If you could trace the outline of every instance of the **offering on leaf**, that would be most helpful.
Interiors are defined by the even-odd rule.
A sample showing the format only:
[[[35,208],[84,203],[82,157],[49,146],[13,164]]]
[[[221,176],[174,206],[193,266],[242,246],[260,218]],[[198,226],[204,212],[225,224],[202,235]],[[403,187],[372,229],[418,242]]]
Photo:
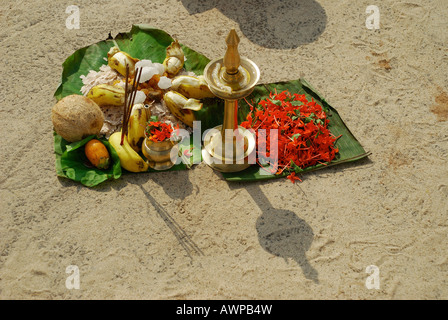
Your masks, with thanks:
[[[80,141],[90,135],[94,135],[99,134],[104,122],[104,116],[98,105],[91,99],[78,95],[71,95],[62,99],[53,106],[51,118],[55,132],[61,136],[66,140],[70,142]]]
[[[144,105],[140,103],[134,105],[131,112],[128,123],[127,140],[131,146],[136,152],[140,152],[143,141],[145,138],[145,131],[148,119],[150,119],[151,113],[148,105]]]
[[[163,63],[165,70],[170,77],[173,77],[181,71],[184,65],[185,59],[184,53],[178,41],[176,40],[173,42],[167,47],[166,52],[166,57]]]
[[[123,132],[119,131],[114,133],[110,136],[108,141],[115,150],[118,156],[120,161],[121,167],[128,171],[133,172],[144,172],[148,170],[148,163],[140,155],[140,154],[133,149],[126,138],[122,142],[122,133]]]
[[[110,156],[108,151],[105,145],[100,141],[96,139],[93,139],[86,143],[85,148],[85,153],[87,158],[93,166],[99,169],[108,169],[110,162]]]
[[[99,71],[90,70],[88,74],[80,76],[83,82],[82,93],[93,100],[102,108],[104,115],[104,124],[100,133],[107,138],[113,133],[121,129],[122,124],[122,110],[112,107],[125,105],[126,87],[128,87],[128,91],[137,74],[137,70],[141,71],[137,86],[134,103],[148,105],[148,113],[157,116],[161,119],[190,131],[195,117],[191,110],[198,111],[203,107],[200,99],[213,97],[203,77],[197,76],[192,72],[187,72],[183,69],[185,61],[184,52],[176,39],[166,49],[166,56],[162,64],[153,62],[149,59],[137,59],[115,46],[109,49],[107,56],[107,65],[101,66]],[[141,150],[141,141],[139,146],[134,145],[131,138],[128,142],[137,150]],[[130,71],[126,80],[126,66]]]
[[[124,104],[125,94],[125,90],[123,87],[111,85],[105,83],[96,85],[88,92],[87,97],[91,99],[100,106],[121,106]]]
[[[99,85],[111,85],[117,93],[121,103],[126,85],[130,88],[135,78],[135,73],[125,82],[125,76],[110,66],[107,55],[114,46],[120,49],[114,55],[116,59],[128,55],[134,62],[134,73],[142,67],[141,77],[138,83],[133,105],[143,105],[148,117],[156,115],[161,122],[170,121],[173,125],[192,133],[191,128],[168,108],[163,96],[168,92],[178,93],[185,98],[179,99],[176,109],[182,111],[185,122],[200,121],[201,136],[207,130],[223,123],[223,105],[221,100],[208,93],[208,86],[202,74],[206,65],[210,62],[208,58],[192,49],[180,44],[164,31],[145,25],[134,25],[129,33],[121,33],[111,40],[105,40],[80,49],[67,58],[63,64],[61,83],[53,96],[59,101],[70,95],[87,96],[91,89]],[[106,102],[98,106],[103,113],[104,121],[100,132],[80,141],[71,142],[64,139],[56,132],[54,136],[57,174],[82,183],[87,186],[92,187],[108,179],[118,179],[121,174],[121,161],[113,144],[118,140],[118,146],[126,149],[127,153],[121,153],[124,165],[136,172],[152,171],[146,165],[141,130],[135,129],[144,124],[143,116],[129,117],[127,125],[128,136],[121,145],[121,134],[123,119],[123,104]],[[286,168],[280,173],[268,175],[259,172],[266,172],[257,165],[253,165],[246,170],[235,173],[223,173],[223,177],[228,181],[251,181],[289,176],[294,180],[294,173],[308,172],[328,166],[361,159],[368,155],[341,119],[337,111],[328,104],[322,96],[303,79],[256,85],[253,93],[246,99],[257,102],[269,98],[269,92],[288,90],[295,93],[304,94],[309,101],[313,99],[324,107],[329,123],[327,127],[335,137],[343,136],[333,143],[338,150],[331,162],[320,161],[315,165],[303,168],[292,166],[293,172]],[[93,136],[105,144],[110,153],[112,162],[107,171],[85,165],[87,160],[83,147]],[[201,160],[201,148],[190,139],[182,141],[183,148],[195,154],[197,160]],[[241,99],[238,110],[238,123],[245,122],[251,107]],[[187,99],[198,99],[203,106],[198,110],[185,108]],[[179,162],[170,170],[182,170],[191,167],[191,158],[189,163]],[[184,66],[174,75],[172,71],[178,69],[180,65]],[[132,108],[130,115],[139,113]],[[177,46],[181,47],[182,53],[179,52]],[[170,66],[170,72],[164,70]],[[115,133],[114,139],[109,138]]]
[[[145,138],[153,142],[162,142],[169,139],[174,127],[187,129],[192,127],[195,118],[193,112],[202,109],[203,105],[200,99],[213,97],[203,77],[194,74],[183,70],[185,59],[183,51],[176,39],[166,49],[166,56],[163,63],[156,63],[148,59],[136,59],[126,52],[121,50],[116,46],[110,48],[107,54],[107,65],[100,66],[99,71],[90,70],[87,75],[82,75],[83,86],[80,91],[100,107],[104,117],[103,125],[97,134],[108,139],[110,144],[116,150],[123,168],[132,172],[140,172],[148,170],[148,162],[139,154],[144,150]],[[157,116],[163,121],[147,123],[151,115]],[[122,136],[119,142],[118,135]]]
[[[335,145],[337,138],[333,136],[328,128],[329,121],[323,108],[313,100],[308,101],[304,94],[292,94],[286,90],[280,93],[270,93],[269,98],[259,102],[257,108],[252,105],[246,121],[242,122],[241,126],[256,131],[258,138],[261,133],[266,139],[259,139],[257,154],[258,162],[263,168],[271,160],[271,174],[290,173],[288,177],[293,181],[299,179],[296,175],[296,169],[301,169],[318,164],[330,163],[336,156],[338,149]],[[277,141],[272,150],[271,138]]]
[[[195,117],[192,111],[197,111],[201,109],[203,105],[198,99],[188,98],[177,92],[171,91],[167,91],[164,96],[164,101],[170,112],[188,126],[192,128]]]
[[[216,96],[211,92],[205,79],[203,75],[197,76],[187,76],[181,75],[174,78],[172,82],[172,89],[176,91],[186,97],[195,99],[212,98]]]
[[[148,163],[150,167],[156,170],[166,170],[171,168],[174,164],[173,158],[178,156],[178,144],[180,140],[177,133],[179,129],[179,127],[174,128],[172,124],[158,121],[157,117],[153,117],[148,123],[146,129],[146,138],[143,144],[142,150],[144,155],[148,160]]]
[[[130,71],[130,75],[134,75],[135,71],[135,65],[139,60],[132,57],[127,53],[122,51],[116,46],[113,46],[109,51],[107,55],[108,59],[108,64],[111,68],[115,70],[123,76],[125,76],[127,65]]]

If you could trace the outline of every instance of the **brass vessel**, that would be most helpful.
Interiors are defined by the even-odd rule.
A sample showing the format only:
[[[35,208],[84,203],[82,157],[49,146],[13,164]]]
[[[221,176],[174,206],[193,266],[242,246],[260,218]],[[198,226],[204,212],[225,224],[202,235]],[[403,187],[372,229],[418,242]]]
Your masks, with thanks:
[[[204,76],[212,93],[225,101],[224,108],[224,117],[223,124],[208,131],[204,138],[204,147],[202,151],[203,160],[211,167],[217,171],[226,172],[236,172],[241,171],[254,164],[255,142],[255,136],[248,130],[238,125],[237,112],[238,114],[238,100],[247,96],[252,92],[260,77],[260,71],[256,64],[247,58],[240,57],[238,50],[239,38],[235,30],[233,28],[229,33],[226,39],[227,49],[223,58],[216,59],[210,62],[204,69]]]
[[[146,137],[142,145],[142,154],[146,157],[149,167],[156,170],[167,170],[174,166],[174,162],[171,161],[171,151],[174,149],[175,154],[177,155],[178,149],[178,141],[167,140],[160,142],[155,142],[147,138]]]

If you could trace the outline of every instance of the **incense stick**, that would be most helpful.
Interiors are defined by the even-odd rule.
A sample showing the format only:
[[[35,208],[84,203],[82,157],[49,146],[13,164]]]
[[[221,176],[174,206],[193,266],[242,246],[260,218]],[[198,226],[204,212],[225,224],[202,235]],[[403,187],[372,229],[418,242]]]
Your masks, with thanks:
[[[130,92],[128,96],[128,89],[129,69],[127,64],[126,67],[126,71],[125,94],[125,100],[123,116],[122,126],[121,145],[123,145],[124,139],[128,132],[128,125],[133,105],[135,100],[136,94],[142,71],[142,68],[139,68],[135,73],[135,74]]]
[[[132,91],[132,95],[130,99],[131,99],[127,115],[126,123],[129,123],[130,115],[134,104],[137,91],[138,84],[139,84],[142,71],[142,68],[139,68],[136,72],[136,74],[134,78],[134,81]],[[127,134],[128,127],[126,127],[126,132]]]
[[[124,126],[126,122],[126,118],[127,116],[126,114],[127,110],[128,92],[128,88],[129,70],[129,66],[130,65],[126,64],[125,84],[125,97],[123,115],[122,128],[121,141],[120,145],[123,145],[125,133]]]

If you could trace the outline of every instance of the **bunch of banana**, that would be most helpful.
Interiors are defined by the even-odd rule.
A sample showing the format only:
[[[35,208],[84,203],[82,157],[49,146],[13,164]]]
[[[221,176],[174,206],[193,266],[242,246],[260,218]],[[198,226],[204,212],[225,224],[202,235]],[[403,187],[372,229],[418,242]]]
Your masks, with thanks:
[[[176,39],[174,42],[173,42],[167,47],[166,52],[166,57],[164,61],[163,62],[163,66],[165,67],[165,71],[168,75],[170,77],[174,77],[183,67],[185,60],[184,53],[180,45]]]
[[[195,114],[191,111],[197,111],[201,109],[203,105],[201,101],[196,99],[191,98],[187,98],[181,94],[175,91],[169,91],[164,94],[164,100],[166,105],[172,114],[187,125],[191,127],[193,126],[193,122],[195,119]]]
[[[172,81],[171,89],[176,91],[180,93],[188,98],[200,99],[205,98],[211,98],[215,96],[210,90],[206,81],[203,75],[197,76],[193,76],[182,75],[175,77]]]
[[[135,64],[140,60],[130,56],[130,55],[125,52],[121,51],[118,47],[114,46],[109,51],[107,55],[108,57],[108,65],[113,69],[120,73],[121,75],[126,76],[126,65],[130,66],[129,67],[129,75],[132,76],[135,72]]]
[[[143,104],[135,104],[132,109],[131,112],[128,125],[127,140],[129,144],[136,152],[141,152],[142,144],[145,138],[145,133],[147,121],[149,120],[151,114],[150,109]]]
[[[131,147],[126,136],[123,140],[123,145],[121,145],[121,130],[112,134],[109,138],[109,142],[117,153],[120,160],[120,163],[123,168],[131,172],[144,172],[148,170],[149,166],[147,162]]]
[[[100,84],[91,88],[87,95],[87,97],[91,99],[95,102],[100,106],[108,105],[121,106],[124,104],[125,96],[125,90],[123,87],[105,84]]]

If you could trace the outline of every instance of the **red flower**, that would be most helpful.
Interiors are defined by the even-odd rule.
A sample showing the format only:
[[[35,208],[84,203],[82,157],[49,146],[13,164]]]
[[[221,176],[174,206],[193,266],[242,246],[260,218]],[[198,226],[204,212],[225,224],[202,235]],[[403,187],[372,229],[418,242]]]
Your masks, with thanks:
[[[269,98],[258,102],[258,109],[249,104],[251,110],[246,119],[248,119],[240,124],[247,129],[252,128],[257,134],[259,150],[257,151],[259,159],[267,158],[276,151],[278,158],[277,163],[271,163],[278,173],[289,172],[288,178],[292,181],[301,180],[294,174],[297,168],[304,168],[318,164],[325,164],[332,161],[339,150],[334,145],[337,139],[333,136],[328,128],[329,121],[323,108],[313,100],[308,101],[304,94],[291,94],[286,90],[280,93],[270,91]],[[278,150],[270,150],[270,129],[277,129]],[[264,129],[267,134],[263,135],[258,130]]]
[[[147,123],[146,132],[146,136],[152,141],[157,142],[161,142],[170,139],[171,135],[173,132],[173,128],[171,125],[157,121],[158,122],[152,121]]]
[[[302,180],[298,177],[297,177],[295,172],[293,172],[286,177],[291,180],[292,183],[295,183],[296,180],[298,180],[302,182]]]

